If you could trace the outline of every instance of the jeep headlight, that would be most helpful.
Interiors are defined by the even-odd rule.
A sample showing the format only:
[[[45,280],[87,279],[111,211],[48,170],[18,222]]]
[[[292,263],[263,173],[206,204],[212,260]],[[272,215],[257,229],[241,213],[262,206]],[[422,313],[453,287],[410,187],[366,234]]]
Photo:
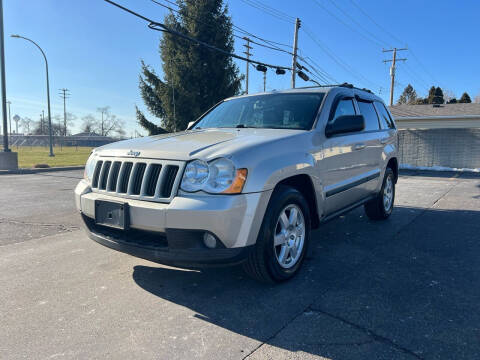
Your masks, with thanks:
[[[88,181],[89,182],[93,181],[92,180],[95,168],[95,163],[96,157],[97,157],[95,153],[92,153],[89,157],[86,163],[84,173],[84,179]]]
[[[184,173],[181,185],[181,189],[188,192],[194,192],[202,190],[209,193],[237,194],[241,192],[245,183],[247,174],[247,169],[237,169],[231,160],[224,158],[219,158],[208,163],[200,160],[195,160],[187,164]]]

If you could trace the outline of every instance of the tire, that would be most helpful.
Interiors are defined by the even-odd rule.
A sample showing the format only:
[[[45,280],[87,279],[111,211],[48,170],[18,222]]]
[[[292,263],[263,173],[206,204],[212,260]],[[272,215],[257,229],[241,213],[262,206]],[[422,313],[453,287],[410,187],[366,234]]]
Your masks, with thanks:
[[[244,265],[245,272],[256,280],[269,283],[282,282],[288,280],[297,274],[303,263],[310,239],[311,223],[309,206],[301,193],[292,187],[280,185],[274,190],[262,223],[254,250],[249,255]]]
[[[395,196],[395,178],[394,173],[392,169],[388,167],[386,169],[382,185],[381,190],[375,198],[364,205],[365,211],[367,216],[372,220],[384,220],[388,218],[391,214],[393,209]],[[387,196],[390,199],[386,199]]]

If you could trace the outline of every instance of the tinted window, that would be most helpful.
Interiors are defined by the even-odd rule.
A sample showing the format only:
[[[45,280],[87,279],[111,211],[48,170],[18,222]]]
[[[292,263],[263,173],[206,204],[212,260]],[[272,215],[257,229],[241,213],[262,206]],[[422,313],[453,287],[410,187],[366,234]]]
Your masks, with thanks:
[[[333,117],[330,122],[332,122],[337,118],[344,115],[355,115],[355,111],[353,103],[354,102],[350,99],[343,99],[339,101],[335,111],[335,113]]]
[[[358,105],[360,110],[360,113],[364,116],[365,120],[365,127],[364,131],[380,130],[379,129],[379,123],[377,114],[372,102],[368,102],[358,101]]]
[[[279,94],[252,96],[242,97],[225,101],[220,104],[204,116],[193,128],[231,128],[239,127],[272,128],[299,129],[308,130],[312,127],[316,114],[324,95],[323,93],[317,93],[313,94]]]
[[[382,129],[395,128],[393,121],[390,116],[384,105],[384,104],[381,103],[377,101],[375,103],[375,107],[377,110],[379,116]]]

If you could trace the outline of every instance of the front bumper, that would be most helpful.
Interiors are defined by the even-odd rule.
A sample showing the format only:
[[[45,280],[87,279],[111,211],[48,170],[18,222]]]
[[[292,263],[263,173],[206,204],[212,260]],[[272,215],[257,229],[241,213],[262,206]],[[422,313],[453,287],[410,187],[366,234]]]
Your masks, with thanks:
[[[104,246],[139,257],[163,264],[184,267],[198,267],[208,265],[216,265],[233,264],[241,262],[255,244],[271,191],[257,193],[233,195],[215,195],[199,194],[177,195],[169,204],[131,199],[125,199],[93,192],[83,179],[75,190],[76,207],[81,213],[90,237]],[[122,200],[129,204],[130,231],[115,230],[94,224],[96,199],[115,201]],[[220,242],[216,249],[207,249],[202,242],[204,232],[213,233]]]

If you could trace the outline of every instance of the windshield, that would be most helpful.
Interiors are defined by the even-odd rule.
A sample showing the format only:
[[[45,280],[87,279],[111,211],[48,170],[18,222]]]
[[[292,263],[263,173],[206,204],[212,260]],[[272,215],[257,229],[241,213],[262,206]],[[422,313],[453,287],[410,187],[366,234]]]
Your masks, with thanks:
[[[229,100],[223,102],[206,114],[192,129],[209,128],[276,128],[309,130],[312,126],[317,112],[324,95],[323,93],[300,93],[298,94],[274,94],[242,97]]]

